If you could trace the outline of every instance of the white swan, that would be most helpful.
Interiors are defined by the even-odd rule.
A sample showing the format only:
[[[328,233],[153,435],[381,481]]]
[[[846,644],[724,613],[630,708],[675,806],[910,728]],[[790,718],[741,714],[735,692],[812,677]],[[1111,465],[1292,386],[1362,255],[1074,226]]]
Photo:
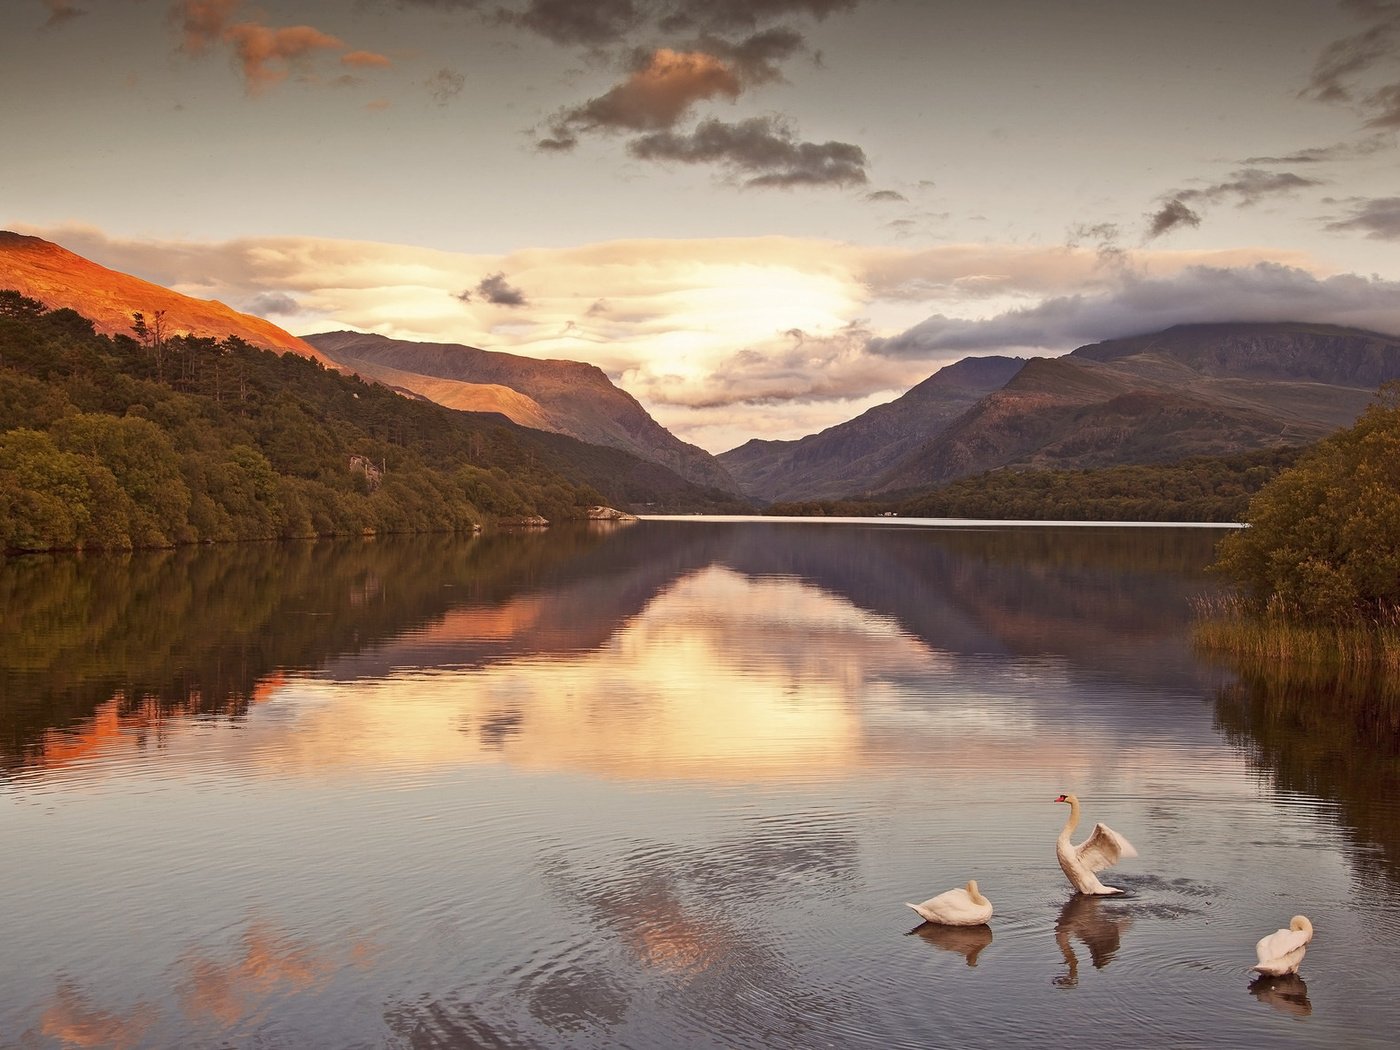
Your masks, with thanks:
[[[1291,920],[1288,928],[1279,930],[1259,940],[1256,946],[1258,962],[1252,969],[1266,975],[1277,976],[1296,973],[1313,935],[1313,928],[1309,918],[1297,914]]]
[[[919,904],[906,903],[927,922],[953,926],[971,926],[985,924],[993,914],[992,904],[979,890],[975,880],[970,880],[964,888],[956,888],[942,893]]]
[[[1123,893],[1122,889],[1107,886],[1101,883],[1096,873],[1112,866],[1122,858],[1138,856],[1137,851],[1126,839],[1102,823],[1097,823],[1092,834],[1081,844],[1073,847],[1070,837],[1080,818],[1079,800],[1072,794],[1062,794],[1054,801],[1070,805],[1070,815],[1056,843],[1056,854],[1060,866],[1069,880],[1080,893],[1095,895],[1111,895]]]

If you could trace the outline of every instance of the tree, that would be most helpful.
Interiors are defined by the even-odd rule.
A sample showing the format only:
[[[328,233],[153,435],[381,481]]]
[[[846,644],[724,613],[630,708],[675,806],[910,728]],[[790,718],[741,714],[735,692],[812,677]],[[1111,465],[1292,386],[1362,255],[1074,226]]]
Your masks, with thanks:
[[[1285,610],[1310,620],[1346,620],[1370,616],[1381,608],[1400,603],[1400,382],[1383,385],[1376,401],[1353,426],[1325,439],[1261,490],[1250,502],[1247,517],[1250,527],[1222,540],[1216,567],[1230,575],[1258,601],[1280,603]]]

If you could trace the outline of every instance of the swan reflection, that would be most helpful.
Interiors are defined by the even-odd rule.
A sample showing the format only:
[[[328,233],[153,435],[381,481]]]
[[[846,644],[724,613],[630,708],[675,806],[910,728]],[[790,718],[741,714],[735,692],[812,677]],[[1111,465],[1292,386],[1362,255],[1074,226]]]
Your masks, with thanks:
[[[1262,974],[1249,984],[1248,992],[1259,1001],[1282,1013],[1297,1017],[1306,1017],[1312,1014],[1312,1006],[1307,994],[1307,986],[1304,980],[1294,973],[1278,977]]]
[[[1130,916],[1095,896],[1076,894],[1062,908],[1055,927],[1055,939],[1067,966],[1067,972],[1053,980],[1058,987],[1074,987],[1078,982],[1078,958],[1070,938],[1076,938],[1088,949],[1093,966],[1097,969],[1105,968],[1119,950],[1122,934],[1133,924]]]
[[[977,967],[979,954],[994,940],[991,928],[985,924],[974,926],[950,926],[925,922],[909,932],[941,950],[961,954],[969,967]]]

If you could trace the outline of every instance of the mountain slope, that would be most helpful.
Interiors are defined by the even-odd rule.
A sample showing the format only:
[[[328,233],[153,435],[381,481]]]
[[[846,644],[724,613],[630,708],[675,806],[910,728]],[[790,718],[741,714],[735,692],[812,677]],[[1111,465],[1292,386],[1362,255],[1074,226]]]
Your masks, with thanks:
[[[1379,383],[1400,377],[1400,338],[1358,329],[1284,322],[1177,326],[1160,333],[1088,345],[1060,358],[1031,360],[1006,386],[982,399],[949,427],[879,478],[876,491],[893,491],[942,484],[959,477],[998,468],[1088,468],[1128,463],[1147,463],[1312,442],[1352,422],[1371,400]]]
[[[945,367],[892,402],[874,407],[853,419],[795,441],[766,441],[755,439],[718,457],[747,495],[764,500],[801,500],[837,498],[866,490],[888,467],[930,440],[985,395],[1003,386],[1023,365],[1022,359],[995,356],[965,359]]]
[[[467,387],[489,385],[507,388],[531,400],[529,406],[500,401],[495,410],[520,423],[569,435],[590,443],[626,450],[663,465],[695,484],[737,494],[740,488],[711,454],[682,441],[658,424],[633,397],[613,385],[601,368],[580,362],[535,359],[457,344],[409,342],[371,334],[342,331],[306,336],[306,341],[345,368],[385,381],[437,401],[440,396],[456,400],[485,396]]]
[[[99,333],[131,335],[132,314],[139,311],[149,320],[162,310],[166,336],[186,335],[207,336],[222,339],[232,334],[259,348],[288,351],[331,365],[330,361],[310,344],[259,317],[241,313],[217,301],[198,299],[102,266],[41,238],[0,230],[0,288],[13,289],[54,309],[69,308],[90,319]]]

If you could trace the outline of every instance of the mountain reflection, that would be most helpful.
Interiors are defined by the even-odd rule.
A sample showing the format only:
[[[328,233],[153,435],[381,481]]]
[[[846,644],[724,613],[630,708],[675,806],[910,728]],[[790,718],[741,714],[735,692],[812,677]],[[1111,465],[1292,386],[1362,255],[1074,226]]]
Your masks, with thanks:
[[[116,558],[20,560],[0,565],[0,591],[8,611],[0,643],[0,770],[47,771],[158,743],[169,761],[187,752],[288,769],[420,767],[484,760],[632,777],[793,777],[868,764],[891,750],[930,747],[954,761],[1015,761],[1047,746],[1039,720],[1079,722],[1078,735],[1093,734],[1095,718],[1056,717],[1051,707],[1081,704],[1077,680],[1149,677],[1160,690],[1199,689],[1200,670],[1182,641],[1188,606],[1215,533],[1152,530],[959,530],[645,522],[633,528],[275,546],[247,545]],[[991,708],[987,676],[1016,674],[1007,657],[1041,660],[1041,677],[1063,681],[1035,699],[1045,710]],[[235,723],[245,731],[183,742],[184,726]],[[1154,704],[1128,714],[1153,729]]]

